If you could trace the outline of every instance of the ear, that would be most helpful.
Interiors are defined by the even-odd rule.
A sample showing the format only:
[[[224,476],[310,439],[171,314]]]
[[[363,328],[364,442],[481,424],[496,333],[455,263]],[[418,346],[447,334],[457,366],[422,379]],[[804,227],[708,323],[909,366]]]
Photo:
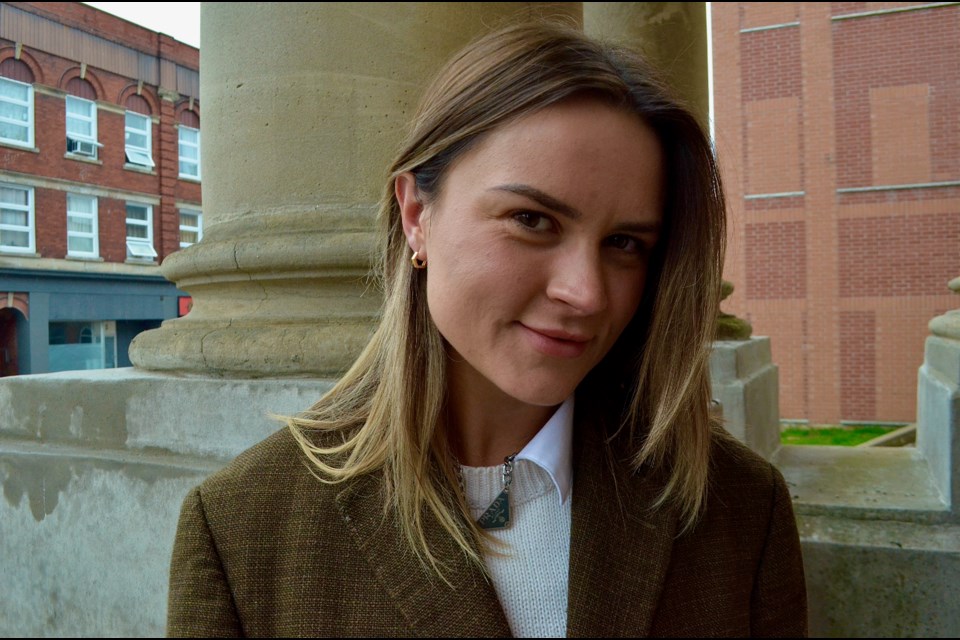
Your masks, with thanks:
[[[427,252],[426,245],[426,217],[423,213],[425,209],[419,198],[415,176],[410,172],[406,172],[399,175],[395,181],[395,196],[399,206],[403,230],[411,250],[418,252],[418,258],[425,261]]]

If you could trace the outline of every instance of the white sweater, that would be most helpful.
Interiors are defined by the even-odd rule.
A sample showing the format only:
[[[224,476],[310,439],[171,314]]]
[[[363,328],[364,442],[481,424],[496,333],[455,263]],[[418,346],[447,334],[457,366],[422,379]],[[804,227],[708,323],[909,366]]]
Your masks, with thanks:
[[[571,510],[571,498],[561,503],[557,487],[548,473],[534,462],[520,459],[515,461],[510,496],[510,528],[493,531],[495,538],[505,543],[498,555],[496,550],[486,555],[485,560],[495,588],[513,634],[517,637],[562,637],[566,636]],[[490,467],[463,467],[464,489],[474,517],[478,519],[502,490],[501,465]]]

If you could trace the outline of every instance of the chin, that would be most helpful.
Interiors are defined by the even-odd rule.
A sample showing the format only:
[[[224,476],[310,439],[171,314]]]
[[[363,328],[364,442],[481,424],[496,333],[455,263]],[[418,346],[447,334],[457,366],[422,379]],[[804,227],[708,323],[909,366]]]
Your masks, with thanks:
[[[512,385],[502,389],[506,393],[522,403],[534,406],[547,407],[559,405],[565,401],[574,391],[576,387],[571,387],[554,383],[541,386],[527,386],[522,384]]]

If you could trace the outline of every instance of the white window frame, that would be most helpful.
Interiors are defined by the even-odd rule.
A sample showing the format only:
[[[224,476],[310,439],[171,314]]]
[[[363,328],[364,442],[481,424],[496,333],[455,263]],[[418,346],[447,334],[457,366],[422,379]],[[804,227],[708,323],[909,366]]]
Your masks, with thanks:
[[[127,260],[147,260],[151,261],[159,256],[153,246],[153,205],[127,201],[126,208],[135,207],[143,208],[147,212],[146,220],[141,220],[137,218],[130,218],[127,211],[126,218],[127,228],[131,225],[146,228],[146,238],[130,236],[128,230],[126,236]]]
[[[29,148],[34,148],[35,133],[34,122],[35,118],[34,109],[34,90],[31,84],[24,83],[4,77],[0,77],[0,84],[5,83],[9,83],[27,88],[27,97],[25,101],[3,96],[0,91],[0,102],[26,108],[27,112],[27,118],[26,122],[7,117],[0,116],[0,122],[14,126],[27,128],[27,141],[17,139],[0,137],[0,143],[7,145]]]
[[[181,249],[190,246],[195,243],[182,241],[182,232],[196,232],[197,236],[197,243],[202,239],[202,211],[197,209],[183,208],[178,211],[179,219],[179,229],[181,239],[179,245]],[[197,222],[196,226],[184,224],[183,217],[184,214],[193,215],[197,216]]]
[[[152,158],[152,120],[150,116],[145,115],[130,111],[125,111],[125,151],[127,163],[134,165],[147,167],[152,170],[155,166]],[[130,133],[136,134],[145,135],[146,139],[146,146],[142,147],[128,143]],[[138,128],[130,126],[127,120],[131,117],[142,119],[145,124],[145,128]]]
[[[191,179],[200,180],[200,148],[201,142],[199,129],[185,126],[179,124],[178,139],[179,171],[179,177]],[[186,158],[183,154],[184,147],[196,149],[196,159]],[[184,141],[184,131],[194,132],[196,135],[196,142],[188,141]],[[188,169],[193,168],[193,173],[184,171],[186,163]]]
[[[98,136],[97,129],[97,107],[96,102],[82,98],[67,95],[65,101],[67,152],[73,155],[91,157],[96,159],[98,155],[98,149],[101,145],[97,140]],[[71,120],[90,125],[91,136],[70,131]],[[71,112],[70,107],[71,103],[86,106],[88,110],[88,115],[79,115]]]
[[[26,211],[28,215],[28,224],[24,226],[20,225],[4,224],[0,215],[0,243],[2,243],[3,231],[27,232],[29,239],[29,247],[22,247],[0,244],[0,252],[11,253],[35,254],[35,210],[34,189],[30,187],[24,187],[20,185],[0,183],[0,187],[25,191],[27,195],[27,204],[23,205],[0,202],[0,208],[17,211]]]
[[[92,258],[99,258],[98,228],[98,199],[94,197],[68,193],[67,198],[67,253],[69,257]],[[91,232],[70,231],[70,218],[77,218],[91,220]],[[70,248],[70,243],[71,238],[92,239],[92,251],[83,251]],[[92,203],[90,213],[73,208],[73,204],[82,199]]]

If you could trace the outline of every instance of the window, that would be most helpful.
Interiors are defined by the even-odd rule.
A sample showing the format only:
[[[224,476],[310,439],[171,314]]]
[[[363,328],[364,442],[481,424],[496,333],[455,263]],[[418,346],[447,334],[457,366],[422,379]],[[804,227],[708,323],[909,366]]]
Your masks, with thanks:
[[[155,167],[152,157],[151,132],[151,118],[147,116],[128,111],[125,115],[125,150],[127,163],[147,167],[151,169]]]
[[[180,248],[185,248],[201,240],[202,236],[202,213],[198,210],[183,209],[179,211],[180,244]]]
[[[189,178],[200,179],[200,130],[180,125],[179,128],[179,174],[181,178]]]
[[[66,96],[66,125],[67,151],[74,154],[96,158],[99,145],[97,141],[97,108],[95,102],[73,96]]]
[[[116,321],[96,321],[94,322],[49,322],[48,341],[49,372],[110,368],[117,367]]]
[[[34,147],[34,126],[33,89],[32,85],[0,77],[0,142],[17,146]]]
[[[20,253],[34,253],[35,249],[34,238],[34,196],[33,189],[10,185],[0,184],[0,251]]]
[[[73,257],[90,257],[95,258],[99,256],[98,247],[98,218],[97,199],[93,197],[71,194],[67,194],[67,255]]]
[[[153,233],[152,224],[152,206],[143,204],[127,203],[126,208],[126,242],[128,258],[151,260],[159,256],[153,247],[152,237]]]

